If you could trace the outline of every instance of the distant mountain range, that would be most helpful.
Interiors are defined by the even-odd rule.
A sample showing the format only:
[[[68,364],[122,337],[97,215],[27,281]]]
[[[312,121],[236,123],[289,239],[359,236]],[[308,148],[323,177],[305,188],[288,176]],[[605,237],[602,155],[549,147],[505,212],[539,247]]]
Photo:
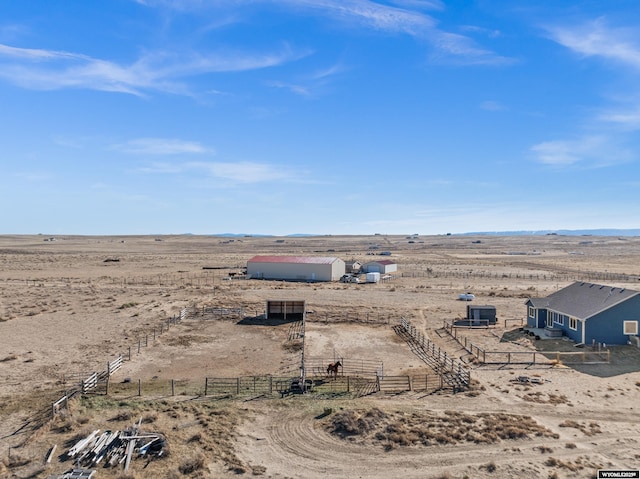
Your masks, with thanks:
[[[524,231],[512,231],[490,232],[473,232],[465,233],[462,235],[488,235],[507,236],[530,235],[558,235],[581,236],[640,236],[640,229],[586,229],[584,230],[550,230]]]
[[[511,236],[534,235],[557,235],[580,236],[640,236],[640,229],[594,229],[574,230],[563,229],[559,230],[535,230],[529,231],[525,230],[511,231],[495,231],[473,232],[450,234],[455,236],[476,235]],[[211,236],[236,237],[274,237],[279,235],[257,234],[219,233]],[[300,233],[296,234],[282,235],[286,237],[332,236],[331,235],[309,234]],[[397,234],[392,236],[398,236],[402,234]],[[424,235],[428,237],[433,235]]]

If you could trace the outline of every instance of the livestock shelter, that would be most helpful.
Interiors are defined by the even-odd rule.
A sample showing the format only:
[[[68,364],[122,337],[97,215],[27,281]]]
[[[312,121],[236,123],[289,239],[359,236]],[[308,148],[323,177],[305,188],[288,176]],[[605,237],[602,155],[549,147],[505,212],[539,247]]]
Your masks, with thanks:
[[[305,256],[255,256],[247,261],[247,278],[296,281],[338,281],[345,273],[345,262],[339,258],[333,257]]]
[[[620,288],[584,282],[576,282],[543,298],[531,298],[526,301],[527,311],[527,326],[533,328],[544,328],[553,332],[559,332],[577,343],[586,344],[601,343],[617,345],[637,342],[638,332],[638,324],[640,320],[640,292],[624,288]]]
[[[379,260],[377,261],[371,261],[366,263],[362,266],[362,270],[366,273],[379,272],[377,273],[386,274],[398,271],[397,270],[397,263],[391,260]]]
[[[496,314],[496,307],[491,305],[467,305],[467,319],[471,325],[477,325],[487,325],[491,325],[496,324],[497,319]]]
[[[304,300],[266,300],[265,319],[278,319],[296,321],[300,321],[304,319],[306,312],[306,304]]]

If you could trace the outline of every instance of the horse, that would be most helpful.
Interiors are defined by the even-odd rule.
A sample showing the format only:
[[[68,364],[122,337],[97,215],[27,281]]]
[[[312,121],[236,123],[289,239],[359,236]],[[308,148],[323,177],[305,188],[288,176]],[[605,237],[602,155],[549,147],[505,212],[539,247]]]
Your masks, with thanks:
[[[331,376],[332,373],[334,377],[334,379],[337,378],[338,370],[339,367],[343,367],[340,361],[335,362],[337,363],[332,363],[327,366],[327,376]]]

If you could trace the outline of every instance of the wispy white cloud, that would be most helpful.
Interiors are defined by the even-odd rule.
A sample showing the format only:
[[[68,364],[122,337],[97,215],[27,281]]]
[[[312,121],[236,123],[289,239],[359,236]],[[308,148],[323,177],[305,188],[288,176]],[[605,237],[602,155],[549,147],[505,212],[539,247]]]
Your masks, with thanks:
[[[490,29],[483,27],[472,25],[461,25],[460,30],[464,32],[475,33],[492,38],[499,38],[502,34],[500,30],[494,29]]]
[[[259,3],[279,7],[288,8],[291,13],[319,15],[328,19],[333,23],[352,28],[361,28],[388,33],[405,34],[429,43],[438,53],[433,57],[441,62],[450,57],[458,64],[485,64],[500,65],[514,61],[478,45],[474,40],[467,36],[442,30],[438,25],[438,20],[424,10],[443,10],[445,6],[444,2],[437,0],[392,0],[393,5],[385,4],[370,0],[221,0],[214,2],[206,2],[199,0],[138,0],[144,4],[150,6],[160,6],[181,12],[194,11],[200,12],[207,8],[221,10]],[[495,34],[497,31],[486,30]]]
[[[631,109],[624,111],[611,111],[600,115],[597,119],[607,122],[615,124],[626,130],[640,130],[640,104]]]
[[[391,32],[406,33],[412,35],[419,35],[423,30],[435,27],[436,21],[430,16],[414,11],[381,4],[365,0],[278,0],[277,3],[293,5],[297,7],[306,7],[329,16],[334,20],[348,22],[356,21],[365,26]]]
[[[469,65],[507,65],[515,63],[516,59],[500,55],[488,49],[483,48],[470,38],[466,36],[434,29],[429,34],[430,40],[435,49],[432,59],[440,62]]]
[[[264,163],[250,162],[194,162],[188,163],[188,167],[206,171],[212,177],[230,181],[234,183],[254,183],[293,180],[295,179],[295,175],[283,168]]]
[[[551,39],[577,53],[588,57],[594,56],[612,60],[640,69],[640,38],[637,34],[637,28],[618,28],[610,27],[602,17],[591,22],[576,26],[550,26],[546,28]]]
[[[210,180],[215,180],[215,186],[232,186],[240,184],[248,184],[270,182],[274,181],[299,183],[304,181],[299,174],[286,167],[265,163],[246,161],[233,162],[199,161],[193,162],[151,162],[136,169],[139,173],[160,174],[182,174],[186,176],[192,176],[206,183]]]
[[[542,142],[531,147],[531,151],[538,162],[555,167],[563,167],[580,164],[589,167],[601,167],[628,161],[630,157],[630,153],[614,141],[611,137],[601,135],[597,136],[587,136],[574,140],[561,140]]]
[[[0,77],[26,88],[49,90],[68,88],[80,88],[142,95],[148,90],[155,90],[179,94],[189,94],[188,88],[179,81],[196,75],[209,73],[247,71],[272,67],[297,60],[309,54],[308,51],[294,51],[286,44],[276,52],[246,54],[241,52],[225,50],[224,52],[203,54],[195,52],[178,54],[169,52],[148,53],[132,64],[126,65],[94,58],[81,54],[53,50],[20,48],[0,44]]]
[[[198,142],[185,141],[177,139],[155,138],[138,138],[122,144],[113,145],[112,149],[132,154],[157,155],[171,155],[190,154],[213,153],[212,149],[205,147]]]
[[[343,64],[337,64],[330,67],[318,70],[307,75],[303,75],[295,82],[278,81],[276,80],[267,82],[268,86],[275,88],[287,89],[293,93],[304,96],[311,96],[317,94],[317,92],[330,83],[331,79],[345,70]]]
[[[306,96],[310,95],[310,91],[309,88],[304,86],[295,84],[278,81],[268,81],[267,85],[274,88],[286,89],[296,94]]]
[[[551,26],[546,27],[549,38],[579,55],[585,58],[598,58],[606,61],[609,65],[618,67],[617,70],[623,69],[625,73],[637,76],[640,71],[640,36],[635,26],[632,28],[611,26],[603,16],[595,20],[575,25]],[[539,154],[546,149],[550,153],[539,156],[550,161],[542,161],[551,164],[574,163],[585,157],[593,159],[597,156],[602,158],[611,157],[616,161],[623,161],[629,157],[628,153],[610,140],[603,141],[603,137],[587,137],[586,146],[582,146],[582,142],[552,142],[544,144]],[[640,104],[637,93],[626,91],[618,95],[617,101],[623,106],[617,107],[613,106],[603,108],[601,112],[588,120],[593,123],[597,122],[599,127],[616,128],[618,132],[640,130]],[[621,143],[623,138],[618,138],[616,142]],[[618,72],[612,68],[614,74]],[[600,138],[596,142],[593,138]],[[595,145],[589,144],[595,141]]]
[[[408,8],[430,10],[444,10],[445,6],[442,0],[390,0],[390,2],[396,5],[404,8]]]
[[[137,169],[138,172],[146,173],[161,174],[176,174],[181,173],[185,171],[184,165],[164,162],[153,162],[138,168]]]
[[[403,8],[399,8],[366,0],[277,0],[280,2],[307,6],[321,12],[335,20],[350,21],[355,21],[365,26],[387,32],[408,34],[419,39],[428,41],[436,51],[434,58],[440,61],[449,60],[461,64],[488,64],[497,65],[511,63],[515,60],[497,54],[492,51],[478,45],[474,40],[467,36],[442,30],[433,16],[422,13],[415,7],[427,5],[422,2],[410,1],[398,2]],[[438,2],[432,6],[442,8],[443,4]]]

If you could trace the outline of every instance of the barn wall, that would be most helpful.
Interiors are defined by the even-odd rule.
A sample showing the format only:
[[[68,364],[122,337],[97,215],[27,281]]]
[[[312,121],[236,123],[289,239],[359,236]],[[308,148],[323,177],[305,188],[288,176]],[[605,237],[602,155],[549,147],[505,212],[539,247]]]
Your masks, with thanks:
[[[279,280],[302,281],[337,281],[345,272],[345,262],[337,258],[332,264],[298,263],[270,262],[269,263],[251,262],[247,262],[247,274],[254,278],[259,278]]]
[[[364,264],[362,268],[365,272],[378,272],[382,274],[392,273],[397,271],[397,264],[383,264],[373,261],[375,262],[369,262]]]

